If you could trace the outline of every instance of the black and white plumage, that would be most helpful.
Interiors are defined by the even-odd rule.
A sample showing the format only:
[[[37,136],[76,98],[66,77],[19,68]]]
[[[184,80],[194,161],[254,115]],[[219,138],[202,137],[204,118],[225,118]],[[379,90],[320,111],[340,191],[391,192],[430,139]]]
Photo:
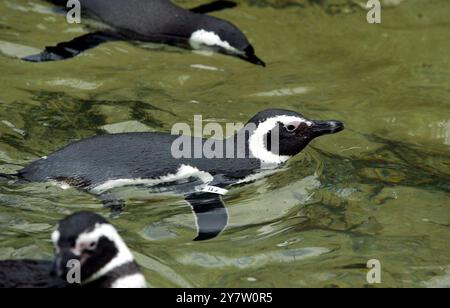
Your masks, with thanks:
[[[22,182],[42,182],[53,181],[58,183],[63,187],[74,187],[96,195],[106,206],[118,211],[123,207],[124,201],[114,194],[114,189],[126,186],[139,186],[149,189],[173,187],[175,191],[184,195],[186,200],[192,207],[197,219],[198,235],[196,239],[201,240],[212,238],[218,235],[227,225],[228,215],[221,198],[227,187],[253,180],[271,170],[275,169],[300,152],[312,140],[321,135],[335,133],[343,129],[343,124],[338,121],[311,121],[296,112],[276,109],[261,112],[251,119],[244,128],[228,139],[217,141],[223,149],[223,156],[196,158],[193,148],[197,145],[204,146],[209,140],[187,136],[176,136],[165,133],[130,133],[103,135],[85,139],[71,144],[60,150],[32,163],[19,171],[17,175]],[[192,146],[188,151],[193,154],[178,157],[174,150],[180,142]],[[278,147],[273,144],[274,136],[278,138]],[[219,158],[226,157],[227,149],[233,158]]]
[[[145,279],[134,260],[133,256],[114,227],[99,215],[89,212],[80,212],[69,216],[62,220],[52,235],[52,240],[55,247],[56,255],[54,261],[22,260],[12,260],[0,261],[0,288],[71,288],[75,287],[90,288],[142,288],[146,287]],[[78,261],[80,265],[80,279],[79,283],[66,279],[70,273],[69,262]]]
[[[244,34],[234,25],[229,22],[206,14],[213,11],[234,7],[236,3],[229,1],[215,1],[189,10],[179,7],[167,0],[80,0],[82,14],[100,21],[107,25],[107,30],[101,30],[85,34],[70,41],[57,44],[56,46],[48,47],[40,54],[25,57],[24,60],[36,62],[64,60],[76,56],[85,50],[93,48],[105,42],[119,40],[150,42],[167,44],[185,48],[213,50],[238,57],[252,63],[265,66],[264,62],[255,55],[254,49]],[[68,0],[48,0],[59,6],[66,6]]]

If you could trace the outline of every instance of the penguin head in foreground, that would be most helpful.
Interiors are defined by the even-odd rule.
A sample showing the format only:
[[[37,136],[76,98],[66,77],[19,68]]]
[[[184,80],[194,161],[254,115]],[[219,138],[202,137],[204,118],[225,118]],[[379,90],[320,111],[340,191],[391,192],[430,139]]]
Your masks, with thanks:
[[[256,56],[254,49],[242,31],[230,22],[208,16],[205,22],[194,31],[192,33],[189,40],[190,46],[194,49],[212,50],[220,53],[234,56],[250,63],[265,67],[266,63]]]
[[[52,235],[52,240],[56,250],[53,273],[70,283],[75,283],[81,285],[87,284],[108,276],[114,277],[108,287],[126,287],[141,288],[146,287],[146,283],[134,260],[134,257],[118,233],[117,230],[102,217],[94,213],[88,212],[80,212],[69,216],[62,220]]]
[[[337,133],[344,129],[344,123],[334,120],[323,121],[319,120],[310,120],[298,113],[293,111],[277,109],[271,109],[260,112],[249,121],[247,125],[254,127],[251,131],[249,136],[248,143],[249,149],[253,157],[258,158],[262,163],[273,164],[280,164],[285,162],[302,151],[313,139],[324,135]]]

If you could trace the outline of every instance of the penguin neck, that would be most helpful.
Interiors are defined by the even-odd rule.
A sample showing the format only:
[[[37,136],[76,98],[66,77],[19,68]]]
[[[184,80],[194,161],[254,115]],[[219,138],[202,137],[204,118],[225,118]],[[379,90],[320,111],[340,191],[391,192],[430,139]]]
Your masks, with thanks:
[[[109,271],[105,274],[98,278],[92,281],[83,284],[82,287],[85,288],[145,288],[146,286],[145,278],[141,273],[137,264],[133,261],[126,263],[121,265]]]
[[[292,156],[280,155],[274,153],[267,149],[267,142],[265,142],[267,135],[265,132],[261,132],[257,129],[254,131],[250,131],[245,127],[240,130],[234,135],[226,139],[226,143],[233,143],[235,151],[236,157],[240,158],[255,159],[259,160],[261,165],[261,169],[273,169],[287,162]]]

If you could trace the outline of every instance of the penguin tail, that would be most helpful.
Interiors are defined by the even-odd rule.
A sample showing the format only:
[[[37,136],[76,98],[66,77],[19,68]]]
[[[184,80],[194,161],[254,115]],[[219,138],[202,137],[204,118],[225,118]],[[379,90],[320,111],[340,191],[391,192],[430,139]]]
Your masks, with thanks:
[[[19,176],[16,172],[15,174],[10,174],[0,173],[0,181],[17,181],[19,180]]]

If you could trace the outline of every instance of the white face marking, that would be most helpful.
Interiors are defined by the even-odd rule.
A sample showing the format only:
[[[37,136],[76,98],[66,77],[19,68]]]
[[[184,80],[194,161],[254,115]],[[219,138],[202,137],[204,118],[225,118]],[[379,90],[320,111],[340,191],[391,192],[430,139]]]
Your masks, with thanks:
[[[117,279],[112,285],[111,288],[146,288],[147,286],[146,281],[143,275],[141,274],[134,274],[132,275],[126,276],[122,278]]]
[[[58,244],[58,242],[60,238],[60,232],[57,230],[56,230],[52,233],[51,238],[51,239],[58,254],[59,251]]]
[[[175,174],[170,174],[154,179],[143,179],[139,178],[135,179],[124,179],[110,180],[92,189],[91,192],[95,194],[100,194],[105,192],[114,188],[127,186],[140,185],[153,186],[165,183],[169,183],[174,182],[193,177],[201,180],[205,184],[209,183],[213,181],[213,176],[207,172],[201,171],[194,167],[187,165],[182,165]]]
[[[293,122],[299,122],[306,123],[309,127],[313,123],[302,118],[293,116],[282,116],[284,115],[270,118],[265,121],[260,123],[257,128],[250,137],[249,142],[249,148],[253,157],[254,157],[260,160],[262,164],[274,164],[278,165],[284,163],[292,157],[289,156],[278,155],[268,151],[264,143],[267,133],[276,127],[277,123],[281,123],[287,125]]]
[[[132,254],[120,236],[117,231],[112,225],[108,224],[96,224],[96,225],[93,231],[83,233],[79,235],[76,242],[75,247],[71,252],[78,256],[82,255],[82,251],[92,243],[97,243],[101,237],[105,237],[114,243],[118,251],[117,255],[107,264],[101,269],[96,273],[89,278],[85,283],[95,280],[103,276],[107,273],[122,265],[132,262],[134,262],[134,258]]]
[[[224,49],[228,52],[235,54],[242,54],[244,53],[230,45],[230,43],[226,41],[221,39],[217,34],[211,31],[207,31],[203,29],[201,29],[192,33],[192,34],[189,40],[190,44],[193,49],[201,49],[205,47],[219,47]]]

